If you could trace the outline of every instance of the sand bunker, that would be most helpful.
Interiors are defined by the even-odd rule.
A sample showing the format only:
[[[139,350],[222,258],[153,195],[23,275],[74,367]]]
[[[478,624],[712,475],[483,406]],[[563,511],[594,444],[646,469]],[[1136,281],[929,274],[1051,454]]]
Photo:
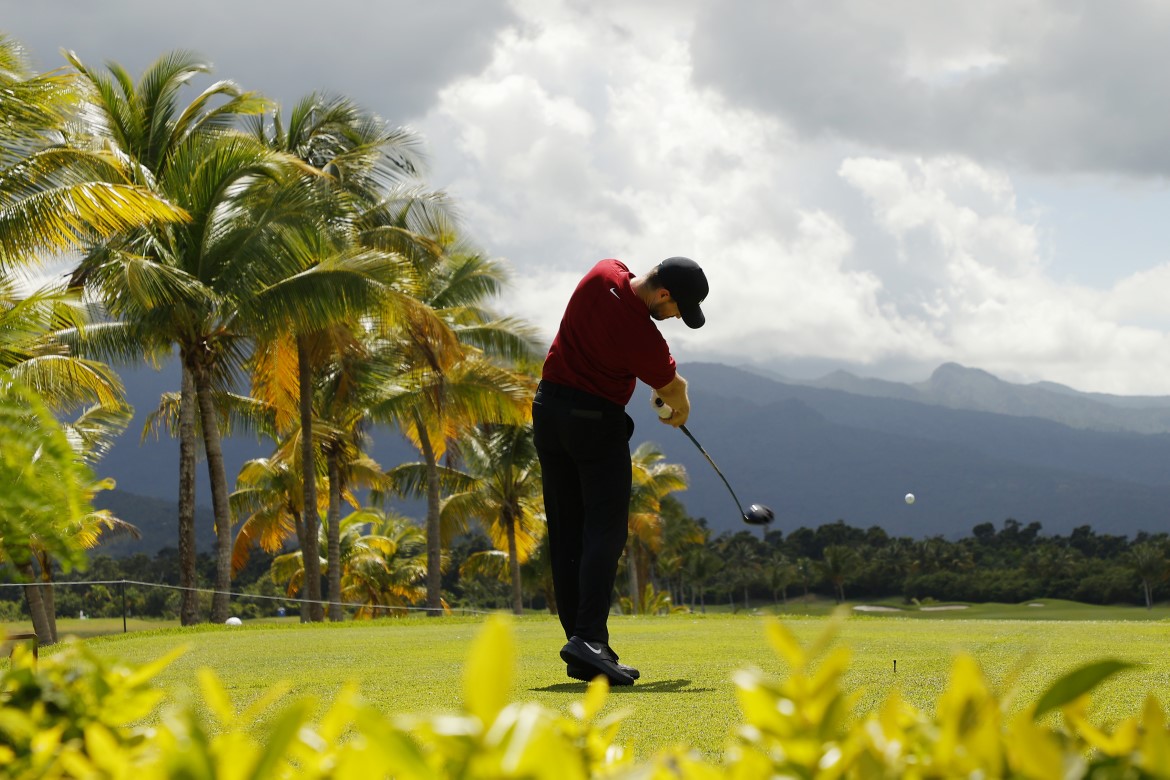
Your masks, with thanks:
[[[858,605],[853,607],[854,611],[873,612],[900,612],[901,610],[893,607],[873,605]]]
[[[959,610],[967,609],[968,605],[943,605],[939,606],[925,606],[920,608],[921,611],[936,611]]]

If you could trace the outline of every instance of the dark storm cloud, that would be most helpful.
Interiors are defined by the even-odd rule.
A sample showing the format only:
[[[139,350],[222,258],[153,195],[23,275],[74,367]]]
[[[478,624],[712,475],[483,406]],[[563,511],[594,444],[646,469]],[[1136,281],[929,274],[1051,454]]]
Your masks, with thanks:
[[[777,114],[798,131],[810,137],[838,137],[914,154],[961,153],[992,163],[1018,165],[1044,172],[1100,172],[1159,177],[1170,175],[1170,82],[1164,76],[1170,69],[1170,3],[1150,2],[881,3],[748,0],[730,6],[711,2],[696,23],[693,46],[696,80],[746,105]],[[943,67],[983,52],[986,67]],[[912,67],[926,59],[940,65],[932,74]]]
[[[438,2],[391,0],[337,0],[333,2],[302,0],[206,0],[181,4],[155,0],[73,0],[0,0],[0,30],[26,45],[39,69],[63,65],[59,49],[74,49],[88,65],[117,60],[135,76],[162,53],[179,48],[194,50],[213,62],[215,78],[229,78],[288,104],[314,89],[346,94],[392,121],[407,121],[425,114],[440,88],[462,74],[479,71],[489,60],[495,35],[513,19],[503,0],[445,0]]]

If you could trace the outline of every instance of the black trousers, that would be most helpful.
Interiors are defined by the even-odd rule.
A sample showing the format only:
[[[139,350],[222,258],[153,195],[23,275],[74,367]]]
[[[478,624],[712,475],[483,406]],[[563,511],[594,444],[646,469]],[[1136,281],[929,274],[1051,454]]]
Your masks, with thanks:
[[[558,615],[566,635],[608,644],[609,638],[607,623],[618,563],[627,541],[632,471],[629,441],[633,431],[633,421],[618,404],[578,390],[543,381],[539,384],[533,404],[534,439],[542,469],[544,497]]]

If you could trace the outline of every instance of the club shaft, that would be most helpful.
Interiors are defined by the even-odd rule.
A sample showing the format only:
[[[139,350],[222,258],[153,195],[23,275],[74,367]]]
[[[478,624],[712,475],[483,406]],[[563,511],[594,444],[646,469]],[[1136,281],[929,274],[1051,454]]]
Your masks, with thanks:
[[[720,470],[711,457],[695,437],[691,433],[684,424],[679,427],[682,431],[695,445],[715,471],[724,483],[739,509],[741,516],[747,517],[739,500],[727,479]]]

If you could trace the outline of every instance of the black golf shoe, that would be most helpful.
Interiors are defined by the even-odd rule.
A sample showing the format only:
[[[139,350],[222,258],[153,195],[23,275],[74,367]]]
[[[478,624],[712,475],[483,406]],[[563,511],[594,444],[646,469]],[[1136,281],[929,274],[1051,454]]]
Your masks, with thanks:
[[[626,686],[633,685],[638,672],[630,667],[618,664],[616,656],[606,644],[587,641],[573,635],[560,651],[560,656],[567,665],[567,673],[572,678],[586,681],[600,675],[606,676],[611,685]]]
[[[596,671],[592,668],[576,662],[569,662],[567,665],[567,676],[574,679],[588,682],[597,676],[601,672]],[[621,663],[617,654],[610,646],[606,645],[607,648],[618,668],[635,680],[640,679],[640,673],[638,669]]]

